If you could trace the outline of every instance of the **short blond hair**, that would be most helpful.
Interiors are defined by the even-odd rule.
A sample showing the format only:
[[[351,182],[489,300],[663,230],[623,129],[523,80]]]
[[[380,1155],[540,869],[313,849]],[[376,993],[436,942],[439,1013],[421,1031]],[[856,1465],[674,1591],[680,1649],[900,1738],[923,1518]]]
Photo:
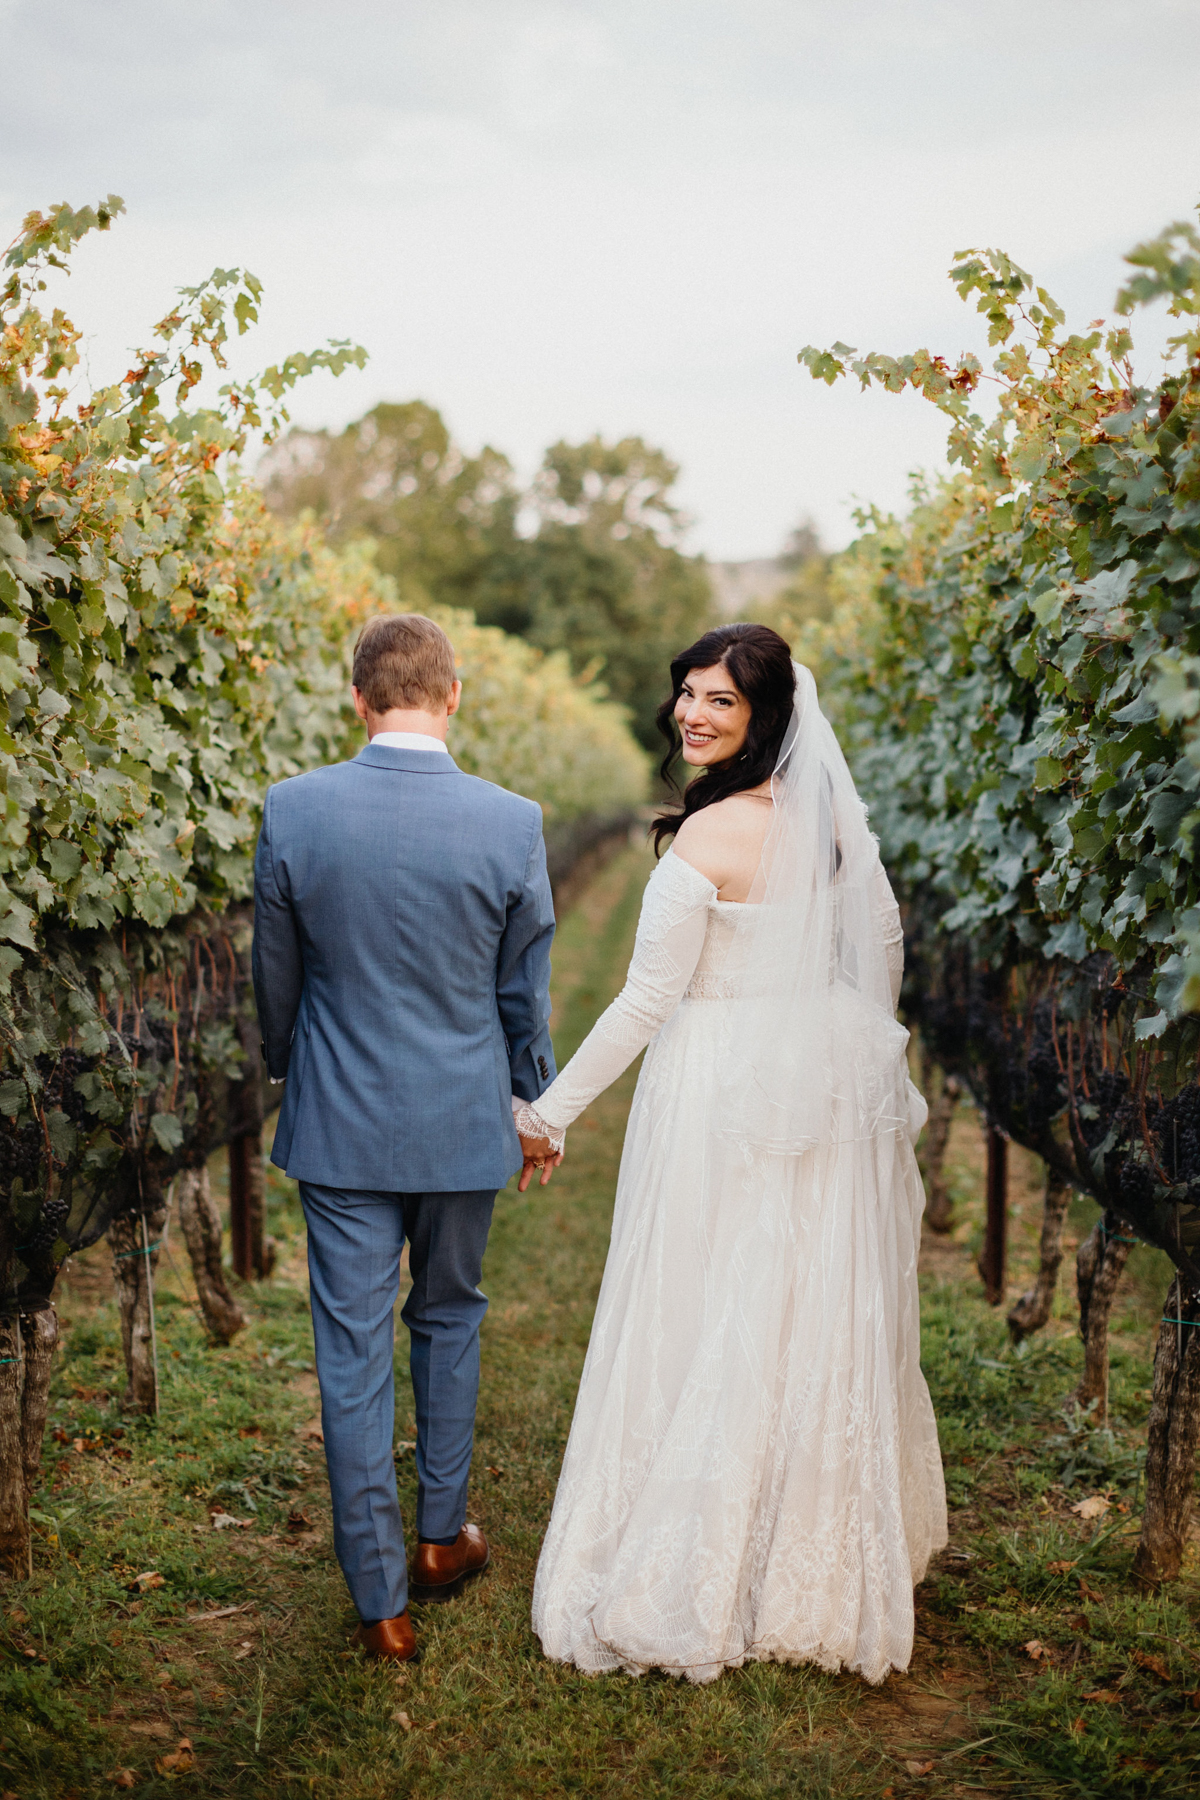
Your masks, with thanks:
[[[455,679],[455,652],[445,632],[435,622],[421,614],[380,615],[368,621],[360,633],[355,646],[352,680],[371,712],[379,716],[393,709],[436,711],[448,702]]]

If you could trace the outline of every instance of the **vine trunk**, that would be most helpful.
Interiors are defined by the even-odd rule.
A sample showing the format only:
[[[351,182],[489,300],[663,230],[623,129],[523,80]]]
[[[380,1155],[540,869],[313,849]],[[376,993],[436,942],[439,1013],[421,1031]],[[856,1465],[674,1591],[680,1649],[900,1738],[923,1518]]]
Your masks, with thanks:
[[[1092,1423],[1101,1424],[1107,1420],[1109,1373],[1108,1334],[1113,1300],[1133,1244],[1127,1228],[1111,1214],[1106,1213],[1079,1246],[1076,1261],[1077,1286],[1080,1311],[1080,1332],[1085,1348],[1084,1370],[1075,1394],[1079,1407],[1092,1409]]]
[[[153,1279],[158,1265],[161,1235],[168,1216],[167,1199],[159,1197],[144,1213],[125,1215],[111,1222],[107,1234],[113,1257],[113,1272],[119,1307],[124,1355],[128,1381],[122,1404],[130,1411],[153,1414],[157,1411],[158,1401],[154,1346]]]
[[[1070,1185],[1059,1171],[1047,1164],[1043,1204],[1043,1218],[1039,1249],[1039,1269],[1035,1282],[1016,1302],[1007,1314],[1007,1322],[1014,1345],[1043,1327],[1050,1317],[1063,1255],[1063,1230],[1072,1192]]]
[[[1200,1295],[1187,1293],[1182,1277],[1176,1276],[1169,1287],[1156,1351],[1146,1466],[1146,1495],[1141,1536],[1133,1567],[1134,1578],[1142,1587],[1151,1590],[1179,1575],[1192,1512],[1197,1446],[1200,1436]]]
[[[19,1578],[31,1574],[30,1498],[37,1478],[48,1409],[51,1361],[58,1338],[58,1320],[52,1305],[29,1314],[0,1319],[0,1570]]]

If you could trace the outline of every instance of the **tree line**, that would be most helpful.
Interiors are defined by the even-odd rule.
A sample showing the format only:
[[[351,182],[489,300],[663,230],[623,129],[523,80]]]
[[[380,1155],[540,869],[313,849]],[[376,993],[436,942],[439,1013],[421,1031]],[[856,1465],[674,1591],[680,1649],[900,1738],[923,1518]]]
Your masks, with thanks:
[[[394,580],[402,603],[420,611],[434,604],[469,609],[480,624],[496,626],[542,650],[565,654],[575,675],[600,678],[613,698],[628,708],[639,742],[655,748],[654,715],[670,658],[710,623],[711,592],[702,560],[683,553],[681,539],[685,522],[672,495],[679,469],[664,453],[635,436],[609,443],[597,435],[580,444],[555,443],[529,488],[522,488],[507,457],[489,446],[473,457],[456,446],[438,410],[418,400],[380,404],[340,433],[294,430],[279,441],[258,470],[269,505],[285,518],[313,517],[333,544],[371,544],[376,566]]]

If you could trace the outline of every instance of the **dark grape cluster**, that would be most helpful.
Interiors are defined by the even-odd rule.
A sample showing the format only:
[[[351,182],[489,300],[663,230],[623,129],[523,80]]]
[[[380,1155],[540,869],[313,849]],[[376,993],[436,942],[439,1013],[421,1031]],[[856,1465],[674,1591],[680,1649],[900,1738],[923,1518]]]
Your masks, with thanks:
[[[1015,1085],[1019,1085],[1028,1130],[1037,1137],[1062,1111],[1068,1100],[1067,1086],[1055,1046],[1050,1008],[1043,1005],[1035,1009],[1032,1041],[1028,1043],[1017,1020],[1009,1031],[1006,1047]]]
[[[1109,1132],[1115,1119],[1125,1110],[1130,1083],[1124,1072],[1110,1070],[1093,1070],[1090,1079],[1090,1097],[1076,1096],[1079,1103],[1077,1127],[1087,1147],[1093,1149],[1102,1142]],[[1129,1122],[1126,1117],[1122,1123],[1122,1136],[1127,1135]]]
[[[49,1255],[61,1233],[69,1212],[69,1202],[60,1194],[46,1202],[42,1208],[33,1234],[22,1247],[23,1252],[30,1257],[38,1258]]]
[[[1155,1121],[1160,1160],[1174,1183],[1200,1181],[1200,1087],[1191,1082],[1164,1106]]]
[[[1141,1213],[1151,1205],[1156,1196],[1159,1186],[1152,1171],[1146,1163],[1129,1157],[1125,1159],[1121,1167],[1117,1187],[1121,1205],[1127,1215],[1138,1221]]]

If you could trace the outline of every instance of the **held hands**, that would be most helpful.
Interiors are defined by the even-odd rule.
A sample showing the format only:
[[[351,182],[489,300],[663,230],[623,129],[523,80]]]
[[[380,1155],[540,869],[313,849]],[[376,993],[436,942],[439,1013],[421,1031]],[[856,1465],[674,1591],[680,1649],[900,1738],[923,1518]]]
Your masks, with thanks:
[[[540,1176],[539,1186],[545,1187],[551,1179],[552,1172],[563,1160],[563,1133],[550,1135],[551,1129],[530,1105],[514,1095],[512,1099],[514,1121],[522,1149],[523,1167],[518,1183],[518,1191],[523,1193],[528,1189],[535,1170]]]
[[[549,1183],[553,1170],[563,1161],[563,1153],[555,1150],[549,1139],[520,1136],[523,1159],[523,1167],[518,1183],[518,1192],[524,1193],[528,1189],[535,1171],[540,1172],[539,1186],[545,1187]]]

